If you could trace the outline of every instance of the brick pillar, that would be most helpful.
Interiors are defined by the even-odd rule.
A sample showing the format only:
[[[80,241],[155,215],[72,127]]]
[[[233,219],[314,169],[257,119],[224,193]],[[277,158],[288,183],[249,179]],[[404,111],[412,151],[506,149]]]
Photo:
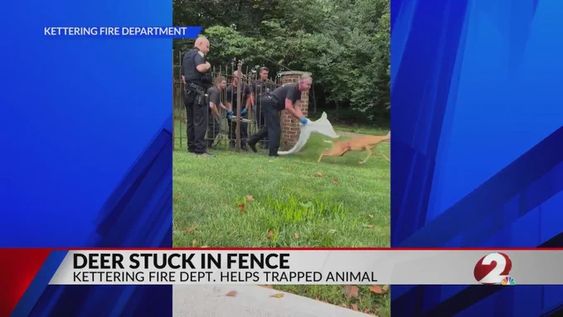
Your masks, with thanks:
[[[282,134],[280,148],[282,150],[288,150],[296,144],[300,133],[300,127],[299,120],[292,115],[287,111],[281,111],[281,126]],[[306,72],[296,71],[281,72],[281,84],[293,83],[298,81],[302,74],[311,74]],[[308,92],[302,92],[301,97],[301,108],[304,115],[307,116],[308,112],[309,96]]]

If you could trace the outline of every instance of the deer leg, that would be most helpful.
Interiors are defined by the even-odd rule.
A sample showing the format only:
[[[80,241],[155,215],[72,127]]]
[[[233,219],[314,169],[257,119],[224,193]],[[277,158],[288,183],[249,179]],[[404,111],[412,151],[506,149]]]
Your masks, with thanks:
[[[379,152],[378,154],[382,156],[383,158],[389,162],[390,162],[390,159],[384,154]]]
[[[359,162],[361,164],[365,164],[372,155],[372,151],[371,150],[369,147],[366,147],[365,149],[368,153],[368,154],[364,160]]]

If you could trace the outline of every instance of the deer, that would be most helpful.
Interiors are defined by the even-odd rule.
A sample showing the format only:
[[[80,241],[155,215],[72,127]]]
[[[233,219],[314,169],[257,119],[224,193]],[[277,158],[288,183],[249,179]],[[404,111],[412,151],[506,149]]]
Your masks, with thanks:
[[[378,145],[383,142],[390,141],[390,131],[387,135],[381,136],[362,136],[353,138],[349,140],[344,141],[340,141],[334,142],[332,147],[322,152],[319,157],[317,162],[321,161],[323,157],[328,156],[337,157],[342,156],[351,151],[366,151],[368,154],[365,159],[359,162],[361,164],[365,164],[372,155],[373,154],[372,150]],[[388,162],[389,158],[385,155],[380,153]]]

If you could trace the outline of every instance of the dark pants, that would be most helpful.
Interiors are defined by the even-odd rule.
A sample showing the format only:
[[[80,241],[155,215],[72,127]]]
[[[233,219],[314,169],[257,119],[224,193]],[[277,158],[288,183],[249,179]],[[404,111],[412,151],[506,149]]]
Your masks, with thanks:
[[[256,105],[255,110],[255,115],[256,121],[258,126],[261,127],[265,124],[265,118],[263,108],[261,102],[261,97],[260,99]]]
[[[265,114],[263,110],[263,108],[261,104],[261,98],[260,98],[256,106],[256,111],[255,115],[257,126],[257,127],[261,128],[265,126]],[[269,147],[268,146],[267,139],[267,135],[265,135],[263,140],[260,140],[261,145],[265,148]]]
[[[208,117],[207,138],[207,144],[208,148],[211,148],[213,144],[215,139],[219,133],[220,131],[220,121],[212,114],[211,110],[209,110]]]
[[[270,156],[277,156],[278,149],[279,149],[281,133],[280,116],[280,111],[275,108],[275,102],[272,100],[264,97],[261,101],[262,110],[264,114],[265,123],[260,130],[260,131],[255,134],[249,138],[249,143],[254,144],[268,136],[269,139],[268,146]]]
[[[188,151],[198,154],[205,153],[206,149],[205,135],[207,127],[207,117],[208,111],[205,102],[204,96],[200,95],[196,92],[191,90],[186,90],[184,94],[184,104],[186,108],[187,116],[187,127]]]
[[[248,137],[248,123],[240,122],[240,129],[241,147],[246,149],[246,145]],[[233,120],[229,122],[229,133],[231,141],[231,145],[234,145],[236,141],[236,125],[237,127],[236,119],[233,119]]]

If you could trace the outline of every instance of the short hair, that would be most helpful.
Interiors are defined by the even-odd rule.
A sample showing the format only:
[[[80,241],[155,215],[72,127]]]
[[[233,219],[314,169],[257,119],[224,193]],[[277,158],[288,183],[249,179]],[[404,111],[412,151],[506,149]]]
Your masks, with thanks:
[[[217,76],[216,76],[214,80],[214,84],[217,85],[221,83],[221,82],[226,80],[225,77],[221,76],[223,75],[219,75]]]
[[[268,67],[262,66],[264,67],[260,67],[259,72],[265,71],[264,70],[269,72],[269,71]]]
[[[300,80],[301,81],[310,80],[312,83],[313,79],[311,75],[309,75],[311,74],[305,73],[301,75]]]
[[[194,47],[197,47],[200,43],[205,42],[203,41],[209,42],[207,38],[204,36],[200,35],[194,42]]]

